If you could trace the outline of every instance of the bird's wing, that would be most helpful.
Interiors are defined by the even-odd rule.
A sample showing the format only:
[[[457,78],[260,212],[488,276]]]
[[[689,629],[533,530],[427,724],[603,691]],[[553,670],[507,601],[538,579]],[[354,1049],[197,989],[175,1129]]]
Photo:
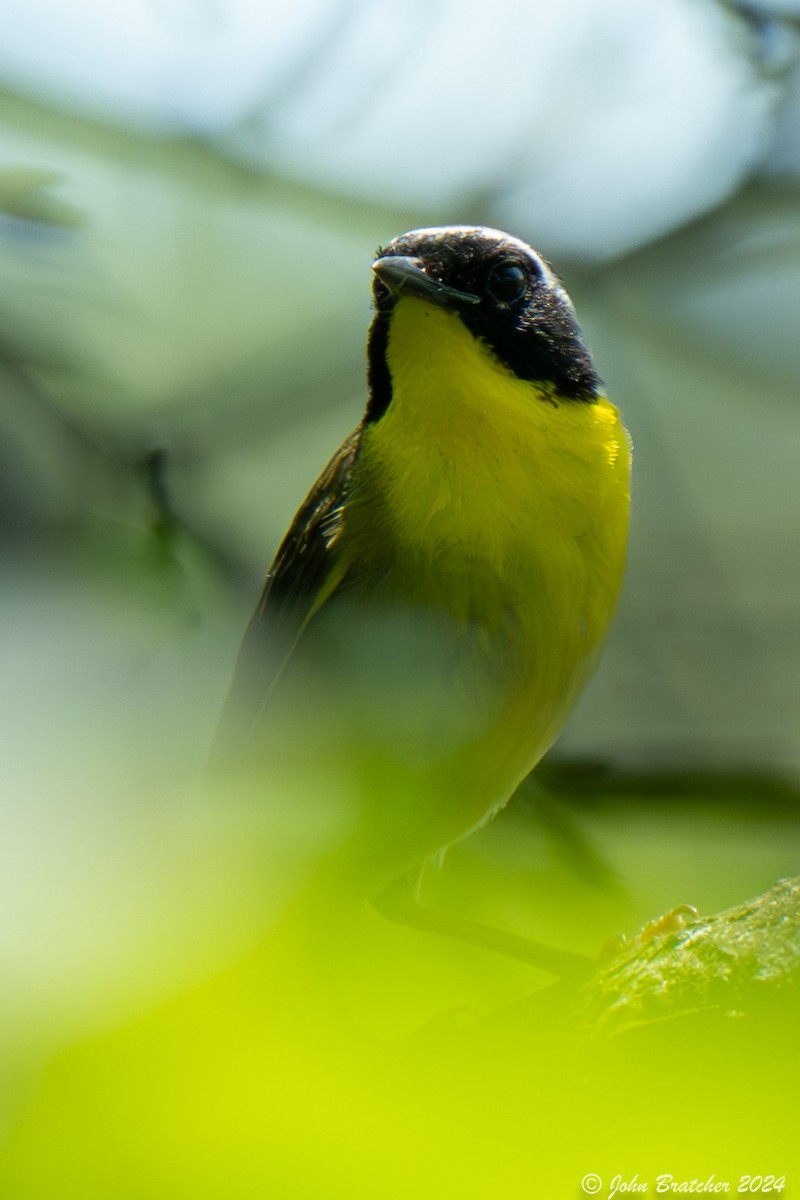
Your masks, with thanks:
[[[341,585],[350,565],[337,544],[353,466],[359,450],[361,426],[343,444],[328,463],[298,511],[273,560],[261,596],[245,633],[224,709],[214,739],[211,756],[212,768],[228,763],[246,751],[281,672],[311,618]]]

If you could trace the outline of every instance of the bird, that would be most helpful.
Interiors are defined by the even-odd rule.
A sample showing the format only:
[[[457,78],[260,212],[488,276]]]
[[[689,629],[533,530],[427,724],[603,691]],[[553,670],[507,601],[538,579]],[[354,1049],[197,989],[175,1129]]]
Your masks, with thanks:
[[[630,438],[599,377],[564,286],[546,260],[525,242],[498,229],[455,225],[411,230],[380,248],[372,265],[374,313],[367,338],[367,398],[363,418],[319,474],[279,546],[240,650],[211,758],[217,764],[242,763],[268,777],[271,754],[286,752],[287,736],[299,757],[318,756],[323,790],[346,760],[354,798],[341,839],[346,869],[382,911],[380,896],[411,894],[405,883],[426,861],[492,818],[551,746],[597,664],[617,603],[625,569],[630,503]]]

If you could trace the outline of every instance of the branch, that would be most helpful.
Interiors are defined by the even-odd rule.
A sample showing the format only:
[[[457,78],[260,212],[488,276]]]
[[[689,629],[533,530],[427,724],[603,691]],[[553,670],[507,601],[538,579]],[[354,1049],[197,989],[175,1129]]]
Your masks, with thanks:
[[[704,1014],[719,1017],[722,1022],[754,1012],[783,1012],[796,1022],[797,993],[800,982],[800,877],[781,881],[759,897],[707,918],[693,920],[686,927],[653,934],[647,930],[594,974],[577,995],[573,1012],[579,1031],[590,1036],[618,1035],[651,1023]]]

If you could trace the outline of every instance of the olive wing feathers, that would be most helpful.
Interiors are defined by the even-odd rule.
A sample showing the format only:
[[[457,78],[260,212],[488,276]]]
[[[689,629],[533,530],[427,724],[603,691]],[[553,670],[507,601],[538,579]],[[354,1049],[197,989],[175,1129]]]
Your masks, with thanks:
[[[338,537],[349,492],[352,470],[360,448],[361,426],[342,445],[324,469],[295,516],[275,555],[258,603],[245,633],[224,709],[214,739],[211,756],[211,770],[231,763],[246,753],[259,726],[275,684],[311,617],[336,591],[347,574],[348,563],[339,550]]]

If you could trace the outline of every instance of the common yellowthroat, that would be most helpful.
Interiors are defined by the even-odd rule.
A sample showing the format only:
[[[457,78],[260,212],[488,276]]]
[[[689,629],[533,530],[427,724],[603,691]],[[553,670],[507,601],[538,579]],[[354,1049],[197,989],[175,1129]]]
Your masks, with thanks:
[[[358,778],[367,759],[373,768],[352,815],[349,860],[368,892],[377,893],[405,870],[474,828],[501,807],[553,742],[596,663],[617,602],[625,563],[629,502],[629,444],[617,410],[606,397],[578,326],[571,300],[547,263],[524,242],[492,228],[457,226],[414,230],[391,241],[372,263],[374,315],[368,338],[368,397],[363,420],[332,458],[303,502],[275,557],[242,647],[217,745],[222,756],[242,756],[255,766],[269,758],[270,734],[290,712],[304,754],[321,756],[321,787],[350,745],[358,744]]]

